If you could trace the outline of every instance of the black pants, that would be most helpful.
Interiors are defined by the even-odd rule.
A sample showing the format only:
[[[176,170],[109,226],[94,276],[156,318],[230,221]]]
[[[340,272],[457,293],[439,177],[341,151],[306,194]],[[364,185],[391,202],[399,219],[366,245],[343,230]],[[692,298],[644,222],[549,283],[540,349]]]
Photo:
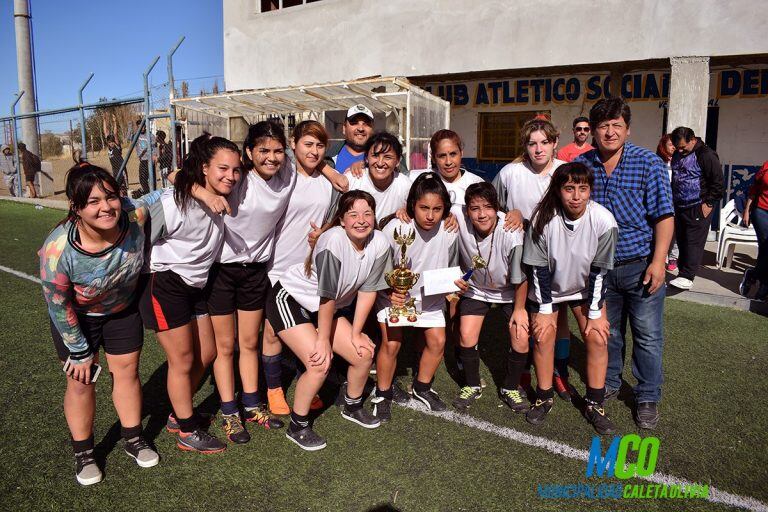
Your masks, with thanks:
[[[139,176],[142,194],[149,194],[149,177],[148,160],[140,160],[139,167]]]
[[[703,216],[701,204],[685,208],[675,209],[675,234],[679,250],[678,268],[680,277],[693,280],[700,265],[712,218],[712,211],[708,217]]]

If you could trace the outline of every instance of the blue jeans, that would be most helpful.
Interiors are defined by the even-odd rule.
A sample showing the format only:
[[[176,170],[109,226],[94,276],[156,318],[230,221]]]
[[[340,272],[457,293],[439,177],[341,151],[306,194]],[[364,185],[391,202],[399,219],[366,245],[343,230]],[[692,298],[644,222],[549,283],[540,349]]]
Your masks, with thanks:
[[[608,366],[606,378],[606,389],[620,389],[625,356],[627,321],[631,329],[633,340],[632,363],[632,372],[638,383],[634,390],[636,402],[656,402],[660,400],[663,378],[662,363],[663,341],[663,318],[666,284],[651,295],[642,283],[647,265],[646,260],[642,260],[615,268],[606,275],[607,288],[605,301],[610,329],[610,335],[608,343]]]
[[[751,222],[757,235],[758,241],[758,255],[755,270],[755,275],[762,285],[768,285],[768,211],[757,207],[753,209],[751,216]]]

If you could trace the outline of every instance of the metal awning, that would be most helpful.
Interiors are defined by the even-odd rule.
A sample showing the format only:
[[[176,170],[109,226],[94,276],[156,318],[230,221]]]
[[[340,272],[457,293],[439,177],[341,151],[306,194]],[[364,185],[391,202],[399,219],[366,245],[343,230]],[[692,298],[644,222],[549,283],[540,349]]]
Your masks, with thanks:
[[[320,113],[327,111],[345,110],[357,104],[364,104],[374,113],[380,112],[385,113],[406,108],[408,103],[408,93],[435,98],[430,94],[400,77],[378,78],[321,84],[252,90],[232,91],[211,95],[172,99],[171,103],[178,107],[220,117],[243,117],[247,119],[265,115],[285,115],[306,112]]]

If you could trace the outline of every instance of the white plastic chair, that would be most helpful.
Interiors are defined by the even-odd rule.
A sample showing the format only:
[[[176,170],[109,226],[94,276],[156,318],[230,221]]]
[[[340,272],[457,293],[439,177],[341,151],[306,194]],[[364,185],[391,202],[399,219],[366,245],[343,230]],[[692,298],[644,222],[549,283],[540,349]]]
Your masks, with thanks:
[[[731,198],[720,211],[720,221],[718,231],[718,243],[716,259],[717,267],[719,269],[723,268],[723,260],[725,256],[725,268],[730,268],[732,261],[734,252],[737,244],[749,245],[757,247],[757,236],[753,227],[745,227],[741,226],[741,217],[735,207],[735,202]]]

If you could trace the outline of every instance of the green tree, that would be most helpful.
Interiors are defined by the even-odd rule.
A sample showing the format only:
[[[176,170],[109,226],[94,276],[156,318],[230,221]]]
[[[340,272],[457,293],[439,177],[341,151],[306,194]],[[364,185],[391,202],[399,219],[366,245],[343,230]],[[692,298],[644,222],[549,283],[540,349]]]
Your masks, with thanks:
[[[61,155],[63,148],[63,144],[58,136],[49,131],[47,131],[41,135],[41,148],[42,158],[45,159]]]

